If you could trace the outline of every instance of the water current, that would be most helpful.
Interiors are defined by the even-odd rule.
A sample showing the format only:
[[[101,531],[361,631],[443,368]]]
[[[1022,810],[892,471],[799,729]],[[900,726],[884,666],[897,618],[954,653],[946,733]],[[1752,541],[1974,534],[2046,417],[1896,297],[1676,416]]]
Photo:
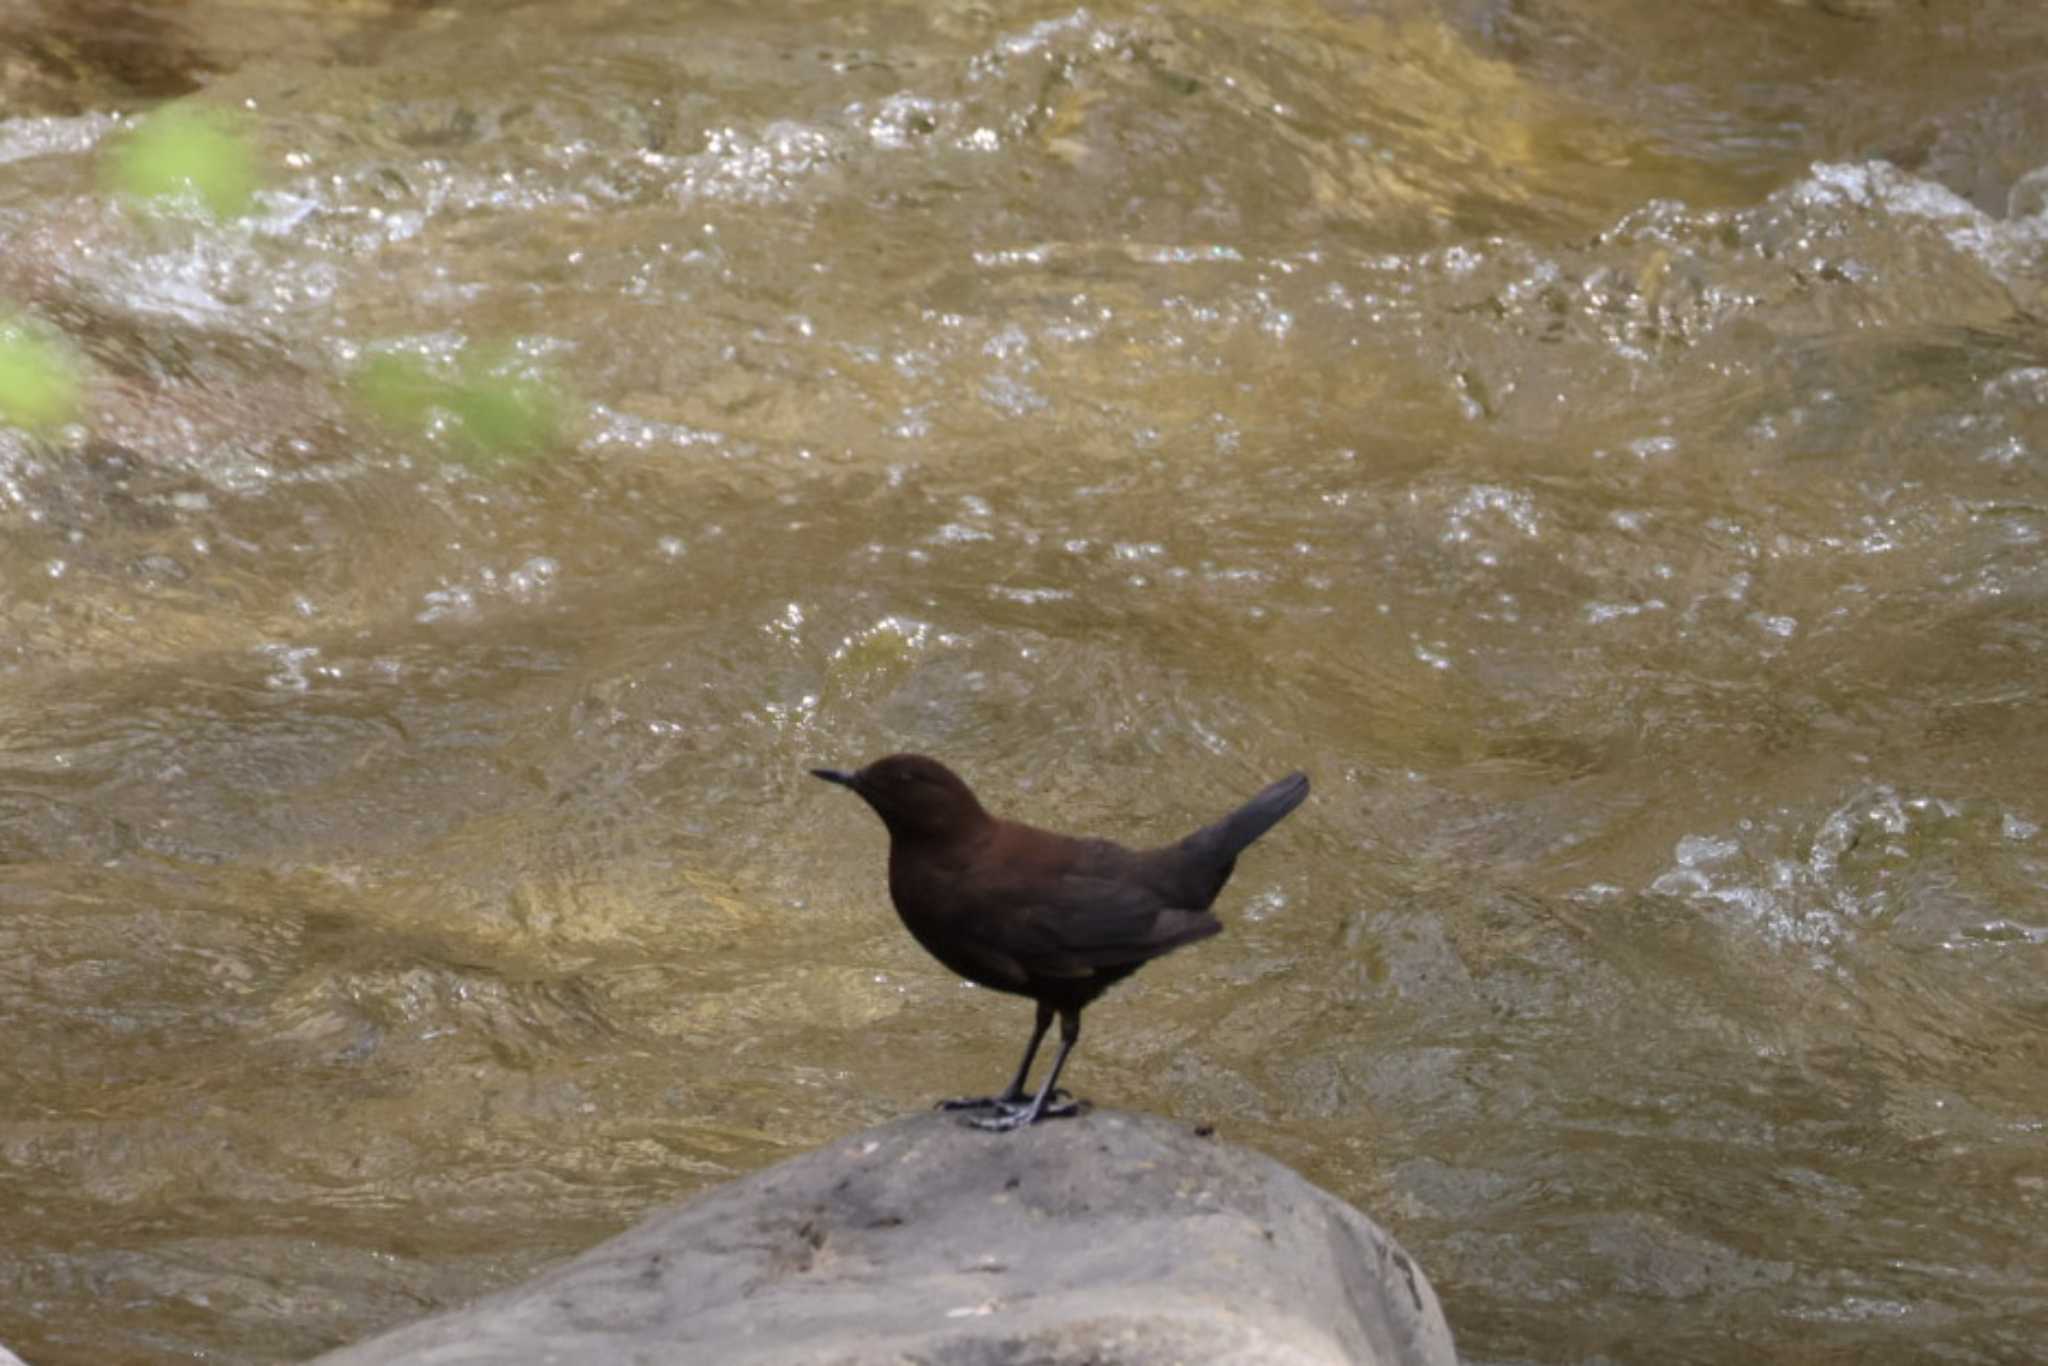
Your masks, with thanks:
[[[2048,9],[2035,1],[1270,0],[1266,3],[294,3],[47,0],[0,17],[0,303],[76,358],[77,410],[54,428],[0,427],[0,1340],[36,1365],[288,1361],[501,1286],[702,1188],[1005,1074],[1030,1008],[954,982],[903,935],[885,901],[880,826],[804,770],[910,748],[942,755],[1006,814],[1139,842],[1176,835],[1293,767],[1312,775],[1313,799],[1244,859],[1220,908],[1229,932],[1152,967],[1094,1007],[1069,1079],[1095,1101],[1187,1117],[1283,1159],[1383,1220],[1429,1270],[1472,1362],[2036,1361],[2048,1321]],[[108,173],[137,118],[170,102],[216,112],[256,169],[254,199],[228,218],[135,203]],[[440,389],[398,413],[364,398],[380,360]],[[544,386],[551,420],[529,431],[497,384]]]

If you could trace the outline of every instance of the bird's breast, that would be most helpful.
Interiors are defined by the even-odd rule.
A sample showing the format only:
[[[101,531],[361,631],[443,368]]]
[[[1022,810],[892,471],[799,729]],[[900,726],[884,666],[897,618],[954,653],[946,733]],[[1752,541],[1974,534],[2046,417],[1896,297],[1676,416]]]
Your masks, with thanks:
[[[996,990],[1023,991],[1029,975],[1006,944],[1005,926],[995,904],[1003,900],[1001,871],[971,849],[892,846],[890,868],[891,899],[904,926],[920,946],[955,974]]]

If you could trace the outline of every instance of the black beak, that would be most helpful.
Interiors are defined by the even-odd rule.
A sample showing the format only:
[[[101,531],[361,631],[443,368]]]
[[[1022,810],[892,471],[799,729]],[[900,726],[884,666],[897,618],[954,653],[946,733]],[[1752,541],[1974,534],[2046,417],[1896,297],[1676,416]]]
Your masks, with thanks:
[[[823,780],[852,788],[856,786],[857,774],[847,771],[825,768],[810,769],[812,775]]]

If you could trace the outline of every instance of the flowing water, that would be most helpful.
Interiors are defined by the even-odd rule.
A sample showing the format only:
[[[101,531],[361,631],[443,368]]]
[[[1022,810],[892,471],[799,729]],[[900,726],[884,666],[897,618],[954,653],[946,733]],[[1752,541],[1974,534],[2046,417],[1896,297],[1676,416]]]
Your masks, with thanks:
[[[1007,1073],[1030,1008],[951,981],[904,936],[885,902],[880,825],[803,770],[911,748],[943,755],[1005,813],[1136,841],[1174,836],[1295,766],[1314,797],[1245,858],[1220,908],[1230,932],[1152,967],[1092,1008],[1070,1080],[1096,1101],[1212,1122],[1374,1212],[1424,1261],[1472,1362],[2029,1361],[2048,1332],[2048,11],[2035,0],[1733,0],[1669,6],[1587,0],[753,4],[48,0],[0,18],[0,297],[75,349],[83,404],[68,426],[0,435],[0,1333],[34,1365],[287,1361],[514,1281],[670,1200]],[[128,119],[172,96],[232,114],[263,181],[249,212],[226,223],[124,203],[106,173]],[[545,377],[558,432],[525,452],[482,449],[454,397],[397,421],[360,397],[371,358]]]

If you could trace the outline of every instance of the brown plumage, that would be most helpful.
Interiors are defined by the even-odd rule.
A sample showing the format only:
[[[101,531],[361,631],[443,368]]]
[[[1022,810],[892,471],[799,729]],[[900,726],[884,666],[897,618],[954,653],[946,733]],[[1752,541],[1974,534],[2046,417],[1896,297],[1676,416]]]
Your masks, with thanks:
[[[814,776],[851,788],[879,814],[890,834],[889,885],[894,906],[914,939],[950,970],[983,986],[1032,998],[1038,1006],[1034,1031],[1017,1074],[1002,1094],[944,1105],[995,1111],[970,1123],[1004,1130],[1076,1112],[1073,1102],[1059,1103],[1055,1083],[1078,1036],[1080,1011],[1103,991],[1150,960],[1223,929],[1209,910],[1243,850],[1301,803],[1309,780],[1299,772],[1270,785],[1234,812],[1172,844],[1136,851],[1103,839],[1071,837],[990,816],[964,781],[934,758],[898,753],[853,772],[814,768]],[[1061,1045],[1049,1076],[1034,1097],[1023,1090],[1035,1054],[1056,1013],[1061,1023]]]

